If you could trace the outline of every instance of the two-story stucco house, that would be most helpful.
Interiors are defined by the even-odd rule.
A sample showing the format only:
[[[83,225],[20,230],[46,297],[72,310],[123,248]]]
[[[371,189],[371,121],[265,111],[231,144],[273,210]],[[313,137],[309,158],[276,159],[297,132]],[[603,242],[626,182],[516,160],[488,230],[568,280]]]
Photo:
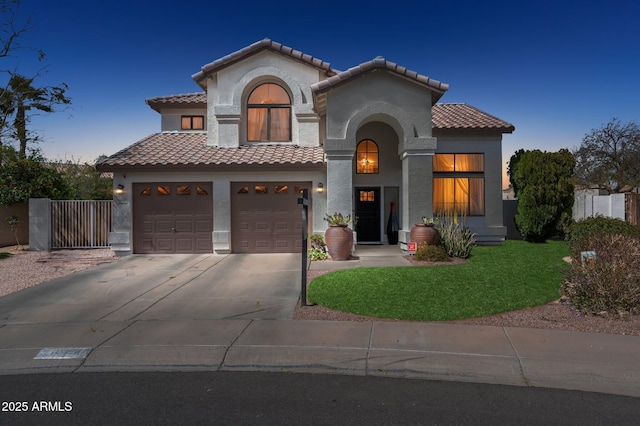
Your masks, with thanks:
[[[400,225],[398,250],[406,247],[410,229],[420,218],[455,211],[462,215],[480,242],[493,243],[503,240],[507,229],[503,226],[501,145],[503,133],[512,133],[514,126],[469,105],[438,103],[449,86],[379,57],[344,71],[334,70],[327,62],[266,39],[205,65],[192,77],[202,92],[147,99],[147,104],[161,115],[161,130],[100,162],[98,170],[114,172],[114,224],[110,242],[117,253],[290,252],[300,251],[301,213],[297,200],[303,187],[310,191],[310,233],[326,230],[325,214],[336,212],[355,214],[359,218],[356,228],[358,244],[387,243],[386,226],[391,202],[396,204]]]

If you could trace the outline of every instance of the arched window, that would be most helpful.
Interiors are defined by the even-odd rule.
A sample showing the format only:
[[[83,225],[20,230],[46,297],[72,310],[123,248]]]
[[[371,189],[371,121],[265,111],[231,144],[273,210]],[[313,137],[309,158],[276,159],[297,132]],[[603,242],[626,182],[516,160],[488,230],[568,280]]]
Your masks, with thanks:
[[[291,101],[289,95],[281,86],[271,83],[266,83],[255,88],[251,93],[247,102],[247,140],[251,142],[285,142],[291,140]]]
[[[357,147],[356,158],[357,164],[356,169],[356,173],[361,174],[377,174],[379,170],[378,166],[379,162],[379,153],[377,144],[374,141],[366,139],[358,143]]]

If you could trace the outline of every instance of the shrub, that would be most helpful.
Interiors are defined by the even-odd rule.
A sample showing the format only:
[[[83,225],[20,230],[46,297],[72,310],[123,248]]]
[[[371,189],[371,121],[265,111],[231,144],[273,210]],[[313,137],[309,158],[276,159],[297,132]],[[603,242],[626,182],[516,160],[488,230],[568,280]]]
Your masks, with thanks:
[[[419,245],[416,251],[414,258],[418,261],[441,262],[450,262],[451,258],[447,254],[443,247],[439,246],[431,245],[426,244],[428,243],[424,243]]]
[[[308,258],[313,261],[324,260],[327,258],[327,249],[322,234],[314,234],[309,237],[309,241],[311,245],[311,248],[308,252]]]
[[[631,224],[620,219],[610,218],[602,216],[584,218],[570,225],[568,234],[565,238],[569,241],[570,249],[573,255],[579,254],[580,251],[593,250],[590,246],[590,242],[592,238],[608,234],[615,234],[633,236],[637,237],[640,236],[640,229]]]
[[[590,314],[596,314],[611,313],[620,315],[640,313],[640,237],[625,234],[605,233],[601,234],[596,232],[591,235],[580,238],[581,242],[595,252],[595,259],[582,260],[580,252],[573,253],[571,265],[567,270],[565,279],[561,286],[561,292],[567,298],[569,303],[582,312]]]
[[[454,215],[439,217],[437,221],[437,228],[440,234],[441,244],[448,256],[462,258],[469,258],[472,249],[475,245],[475,235]]]

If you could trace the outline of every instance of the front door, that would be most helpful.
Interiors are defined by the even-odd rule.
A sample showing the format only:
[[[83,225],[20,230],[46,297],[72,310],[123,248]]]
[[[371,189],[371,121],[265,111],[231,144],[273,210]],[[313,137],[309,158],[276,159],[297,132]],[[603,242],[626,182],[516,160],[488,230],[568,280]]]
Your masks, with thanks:
[[[358,243],[381,243],[380,188],[375,187],[357,187],[355,193],[355,201],[357,221],[356,227]]]

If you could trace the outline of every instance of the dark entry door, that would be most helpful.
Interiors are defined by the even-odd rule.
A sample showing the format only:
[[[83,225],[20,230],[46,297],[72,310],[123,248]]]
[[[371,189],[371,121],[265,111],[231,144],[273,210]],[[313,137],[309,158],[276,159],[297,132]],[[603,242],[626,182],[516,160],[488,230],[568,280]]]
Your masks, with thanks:
[[[358,243],[381,243],[381,237],[380,201],[380,188],[362,187],[356,188],[355,199],[357,222],[356,228],[357,232],[357,239]]]

